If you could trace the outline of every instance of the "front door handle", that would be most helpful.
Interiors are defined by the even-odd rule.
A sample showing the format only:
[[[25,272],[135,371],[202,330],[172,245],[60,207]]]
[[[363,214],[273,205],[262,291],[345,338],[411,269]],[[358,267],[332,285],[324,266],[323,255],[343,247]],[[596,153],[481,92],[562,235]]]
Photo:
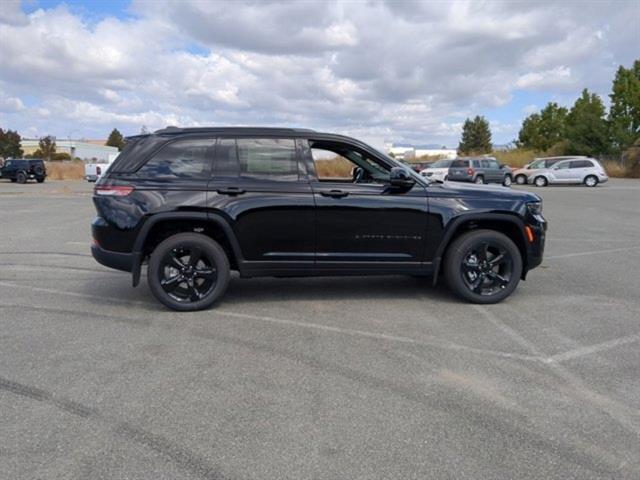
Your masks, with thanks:
[[[245,193],[245,190],[241,189],[237,187],[222,187],[224,188],[219,188],[215,191],[220,194],[229,195],[239,195]]]
[[[327,190],[323,191],[319,191],[322,196],[336,198],[341,198],[345,197],[349,195],[349,192],[348,192],[341,190]]]

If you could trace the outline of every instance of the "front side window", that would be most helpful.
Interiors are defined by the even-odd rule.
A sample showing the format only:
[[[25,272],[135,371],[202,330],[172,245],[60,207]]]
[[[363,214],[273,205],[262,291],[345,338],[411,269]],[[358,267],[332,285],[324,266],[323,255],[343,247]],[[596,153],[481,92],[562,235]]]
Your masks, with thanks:
[[[191,139],[172,142],[165,146],[144,164],[137,172],[139,177],[153,179],[184,179],[207,178],[209,174],[209,166],[215,140],[209,139]]]
[[[319,141],[311,141],[311,153],[317,176],[319,181],[326,181],[357,183],[372,183],[385,184],[389,182],[389,169],[368,154],[357,150],[347,145],[326,143]]]
[[[294,140],[290,139],[238,138],[237,143],[237,153],[240,169],[240,176],[276,180],[298,181],[298,165]]]

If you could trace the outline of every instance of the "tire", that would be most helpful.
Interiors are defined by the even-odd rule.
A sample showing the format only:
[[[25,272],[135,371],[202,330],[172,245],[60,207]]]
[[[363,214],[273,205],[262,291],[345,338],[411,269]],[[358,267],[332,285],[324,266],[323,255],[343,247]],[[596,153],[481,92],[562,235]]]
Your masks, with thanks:
[[[465,233],[456,239],[447,249],[444,264],[444,272],[448,286],[455,295],[468,302],[479,304],[491,304],[500,302],[509,296],[515,289],[519,282],[523,266],[520,251],[513,241],[505,235],[496,231],[483,229]],[[491,261],[497,261],[495,265],[491,267]]]
[[[479,175],[475,178],[474,183],[477,184],[485,184],[484,177],[482,175]]]
[[[16,175],[16,179],[17,183],[23,184],[26,183],[27,179],[27,177],[25,173],[24,172],[20,172]]]
[[[524,175],[520,174],[515,177],[515,180],[518,185],[524,185],[527,183],[527,179],[526,175]]]
[[[589,175],[584,179],[583,183],[588,187],[593,187],[597,186],[599,182],[597,177],[594,175]]]
[[[178,311],[194,311],[208,308],[221,297],[228,285],[230,278],[230,270],[229,261],[225,252],[219,244],[207,236],[196,233],[181,233],[172,236],[161,242],[153,251],[150,258],[147,273],[149,287],[156,299],[169,308]],[[194,251],[201,251],[194,265],[191,260]]]
[[[505,175],[505,176],[502,183],[504,185],[502,186],[510,187],[512,184],[512,179],[510,175]]]
[[[536,177],[535,177],[533,182],[536,187],[544,187],[548,185],[548,182],[546,178],[542,176],[538,176]]]

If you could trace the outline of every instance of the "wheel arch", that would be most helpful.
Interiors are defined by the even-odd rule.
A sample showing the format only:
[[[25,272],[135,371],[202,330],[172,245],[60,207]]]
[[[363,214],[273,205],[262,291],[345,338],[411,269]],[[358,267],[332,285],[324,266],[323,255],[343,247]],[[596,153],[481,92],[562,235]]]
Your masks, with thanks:
[[[133,249],[133,263],[132,268],[133,286],[137,286],[140,279],[141,267],[144,260],[161,241],[176,233],[189,232],[194,232],[203,234],[218,242],[225,251],[232,269],[239,269],[243,258],[238,241],[229,223],[221,214],[202,212],[168,212],[153,215],[144,222],[136,238]]]
[[[524,280],[527,272],[526,268],[528,257],[526,239],[524,229],[524,222],[516,215],[504,213],[469,213],[457,217],[451,221],[447,227],[434,257],[434,269],[433,284],[436,284],[441,271],[442,261],[449,247],[454,240],[463,234],[469,231],[481,229],[493,230],[504,234],[512,240],[518,248],[522,257],[523,267],[522,279]]]

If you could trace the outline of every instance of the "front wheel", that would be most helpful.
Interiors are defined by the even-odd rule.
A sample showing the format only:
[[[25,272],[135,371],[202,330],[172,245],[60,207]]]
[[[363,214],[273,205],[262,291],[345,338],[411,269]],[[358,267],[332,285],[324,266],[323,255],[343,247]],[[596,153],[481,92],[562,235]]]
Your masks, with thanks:
[[[593,187],[597,186],[598,182],[598,178],[597,177],[593,175],[588,175],[584,180],[584,184],[589,187]]]
[[[447,250],[444,266],[444,273],[450,289],[459,297],[471,303],[488,304],[500,302],[511,294],[519,283],[523,266],[520,251],[511,239],[499,232],[490,230],[476,230],[464,234],[457,238]]]
[[[181,233],[169,237],[158,245],[151,255],[148,268],[148,282],[153,295],[166,306],[176,311],[191,311],[200,310],[210,307],[226,290],[230,277],[230,268],[228,259],[224,250],[218,243],[205,235],[194,233]]]
[[[534,179],[534,185],[537,187],[545,187],[548,183],[547,179],[546,178],[542,176],[539,176]]]

